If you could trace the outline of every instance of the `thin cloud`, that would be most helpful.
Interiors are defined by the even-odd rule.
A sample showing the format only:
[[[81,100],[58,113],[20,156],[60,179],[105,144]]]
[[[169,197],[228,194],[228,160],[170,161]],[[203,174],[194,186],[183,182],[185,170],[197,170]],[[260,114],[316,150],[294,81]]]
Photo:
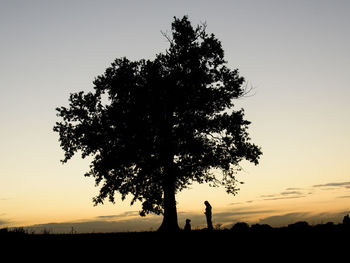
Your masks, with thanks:
[[[236,202],[228,204],[233,206],[234,205],[239,205],[244,203],[242,202]]]
[[[0,226],[8,225],[8,224],[12,222],[8,220],[3,218],[0,218]],[[6,214],[0,214],[1,217],[5,215]]]
[[[350,195],[346,196],[338,196],[337,198],[343,199],[344,198],[350,198]]]
[[[0,219],[0,226],[6,225],[10,223],[10,222],[6,220]]]
[[[272,195],[262,195],[259,197],[266,198],[270,198],[278,196],[274,194],[270,194]]]
[[[249,215],[256,214],[269,213],[276,212],[276,210],[243,210],[241,211],[234,211],[220,212],[215,214],[215,217],[218,218],[225,219],[230,218],[234,216],[240,215]]]
[[[277,200],[290,199],[294,199],[301,198],[305,197],[305,195],[302,195],[298,196],[285,196],[281,197],[267,198],[263,199],[269,201],[273,200]]]
[[[127,211],[125,212],[120,214],[112,215],[108,215],[98,216],[95,218],[102,219],[115,219],[128,217],[133,216],[138,216],[139,214],[139,212],[137,211]]]
[[[314,185],[313,187],[317,188],[328,187],[341,187],[350,188],[350,182],[334,182],[332,183],[322,184]]]
[[[265,201],[279,200],[288,199],[302,198],[306,196],[306,194],[305,192],[301,191],[302,188],[287,188],[286,190],[277,194],[261,195],[260,197]],[[310,192],[307,194],[311,194]],[[297,189],[298,189],[300,190],[296,190]]]
[[[299,191],[286,191],[279,193],[284,196],[285,195],[303,195],[303,193]]]

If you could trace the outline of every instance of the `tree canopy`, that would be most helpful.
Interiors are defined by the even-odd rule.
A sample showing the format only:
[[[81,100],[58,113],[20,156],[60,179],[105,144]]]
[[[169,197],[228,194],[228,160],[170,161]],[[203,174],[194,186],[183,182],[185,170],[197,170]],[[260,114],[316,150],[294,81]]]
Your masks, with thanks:
[[[194,182],[225,186],[228,193],[236,194],[237,182],[235,175],[240,161],[244,159],[257,165],[261,152],[259,147],[251,143],[247,130],[250,122],[244,119],[244,109],[234,109],[234,100],[245,95],[245,80],[239,74],[237,69],[230,70],[224,58],[224,51],[219,40],[212,34],[207,34],[205,25],[192,26],[187,16],[180,18],[174,18],[171,29],[171,35],[167,36],[170,46],[164,53],[159,54],[152,60],[131,61],[126,58],[117,58],[105,72],[94,80],[93,91],[73,93],[69,98],[69,107],[57,107],[57,114],[60,119],[54,127],[54,131],[58,132],[60,144],[65,153],[65,158],[61,161],[66,162],[79,151],[83,158],[93,156],[90,169],[85,175],[94,177],[101,193],[93,199],[95,204],[102,203],[107,197],[110,202],[115,202],[115,193],[120,193],[123,200],[131,193],[132,199],[131,204],[139,200],[142,204],[141,216],[152,212],[166,215],[167,210],[175,210],[169,217],[176,217],[175,194]]]

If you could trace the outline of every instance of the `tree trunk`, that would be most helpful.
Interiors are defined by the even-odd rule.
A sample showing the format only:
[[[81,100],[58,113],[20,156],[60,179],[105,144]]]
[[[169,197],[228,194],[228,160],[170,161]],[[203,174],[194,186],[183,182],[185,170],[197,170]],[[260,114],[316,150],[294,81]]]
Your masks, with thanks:
[[[173,161],[174,157],[173,148],[173,139],[172,141],[173,134],[172,130],[173,124],[172,118],[173,114],[173,110],[169,108],[168,100],[170,99],[167,93],[167,89],[164,89],[163,114],[163,122],[161,125],[161,137],[163,141],[161,148],[161,153],[163,166],[164,170],[163,179],[163,193],[164,210],[163,221],[158,231],[170,232],[174,232],[179,231],[175,195],[176,170]]]
[[[167,180],[166,181],[163,188],[164,192],[164,212],[163,221],[161,225],[158,230],[159,231],[170,232],[174,232],[179,231],[178,221],[177,217],[177,213],[175,195],[175,184],[174,180]],[[171,176],[168,175],[168,179],[170,179]]]

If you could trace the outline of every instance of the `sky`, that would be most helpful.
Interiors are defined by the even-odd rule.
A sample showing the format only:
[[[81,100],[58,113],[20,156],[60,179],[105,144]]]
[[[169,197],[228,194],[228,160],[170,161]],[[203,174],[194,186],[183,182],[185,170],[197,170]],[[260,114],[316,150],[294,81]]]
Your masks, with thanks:
[[[236,107],[245,109],[246,118],[252,122],[249,131],[252,142],[262,147],[263,155],[258,166],[242,162],[243,171],[237,173],[237,179],[244,181],[237,196],[227,195],[224,188],[211,188],[206,185],[193,185],[176,196],[180,227],[184,226],[186,217],[192,219],[192,228],[205,227],[204,201],[208,200],[213,208],[213,222],[215,226],[228,227],[236,222],[263,223],[280,226],[304,220],[313,225],[330,221],[340,222],[345,214],[350,213],[350,137],[350,73],[350,15],[350,2],[345,0],[310,0],[298,1],[273,0],[159,1],[116,1],[66,0],[58,1],[30,0],[0,0],[0,228],[24,226],[39,231],[44,228],[58,232],[89,232],[136,231],[156,229],[162,220],[160,216],[139,217],[140,204],[131,205],[116,198],[116,203],[93,206],[92,198],[98,194],[93,178],[87,178],[82,175],[89,170],[89,158],[82,160],[78,155],[63,166],[60,162],[64,153],[52,128],[57,120],[55,108],[68,105],[69,93],[92,90],[94,78],[102,73],[115,58],[126,57],[132,60],[151,59],[168,48],[168,43],[160,31],[169,32],[174,16],[188,15],[193,26],[206,21],[208,30],[221,41],[230,69],[238,68],[252,94],[235,102]]]

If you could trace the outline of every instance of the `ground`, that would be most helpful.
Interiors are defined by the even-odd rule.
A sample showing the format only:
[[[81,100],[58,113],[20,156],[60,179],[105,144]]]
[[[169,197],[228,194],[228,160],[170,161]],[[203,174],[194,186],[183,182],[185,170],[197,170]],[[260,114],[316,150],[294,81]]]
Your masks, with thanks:
[[[312,227],[301,222],[284,228],[272,228],[265,225],[256,225],[251,227],[241,224],[232,229],[216,230],[212,231],[200,230],[170,234],[155,232],[141,232],[94,234],[30,234],[18,232],[0,232],[1,247],[3,251],[16,251],[11,255],[21,256],[25,255],[27,260],[31,255],[35,259],[46,254],[56,260],[60,257],[79,260],[97,258],[101,260],[111,258],[120,259],[124,257],[146,261],[161,259],[166,262],[180,260],[184,258],[220,259],[231,258],[233,262],[238,258],[252,259],[261,258],[281,260],[292,259],[310,259],[312,263],[317,258],[332,257],[333,261],[347,251],[349,244],[350,228],[344,225],[326,224]]]

